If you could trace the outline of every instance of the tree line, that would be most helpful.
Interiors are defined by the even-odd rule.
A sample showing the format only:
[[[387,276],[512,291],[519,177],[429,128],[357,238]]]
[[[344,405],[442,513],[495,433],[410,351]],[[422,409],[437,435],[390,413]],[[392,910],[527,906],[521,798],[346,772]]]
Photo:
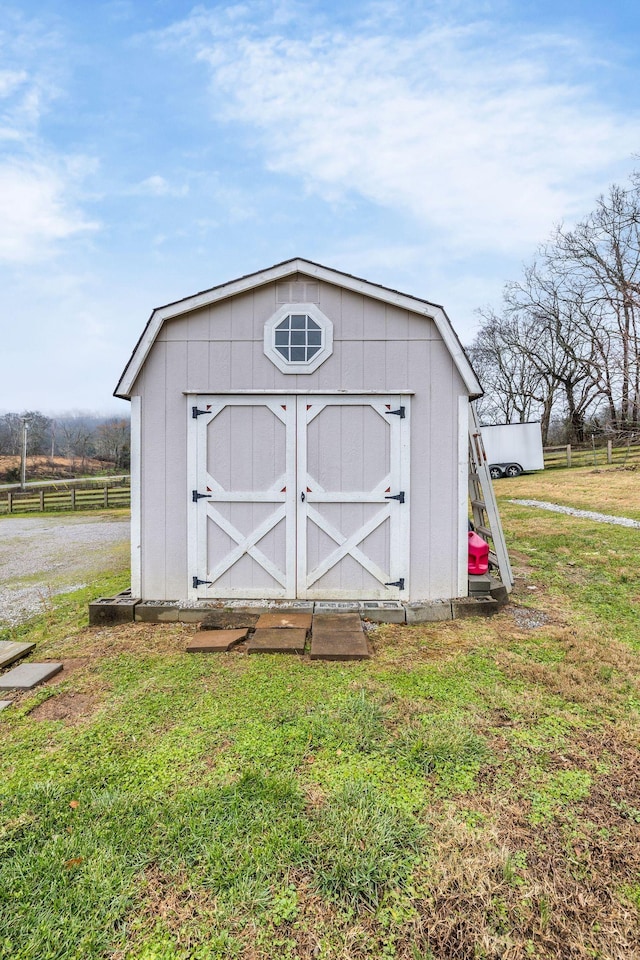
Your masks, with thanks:
[[[21,456],[23,445],[23,427],[26,422],[27,457],[39,456],[48,458],[52,463],[57,458],[62,457],[68,460],[72,471],[85,472],[89,460],[98,460],[110,465],[117,471],[130,469],[130,424],[127,418],[83,413],[78,413],[49,417],[38,411],[25,411],[21,413],[10,412],[0,415],[0,456]],[[15,472],[16,467],[10,467],[8,473]]]
[[[506,284],[501,308],[480,310],[481,326],[468,352],[486,393],[478,405],[484,423],[542,421],[543,442],[582,442],[593,433],[622,437],[640,431],[640,173],[634,173],[627,186],[614,185],[598,199],[595,209],[571,228],[559,225],[524,268],[520,279]]]

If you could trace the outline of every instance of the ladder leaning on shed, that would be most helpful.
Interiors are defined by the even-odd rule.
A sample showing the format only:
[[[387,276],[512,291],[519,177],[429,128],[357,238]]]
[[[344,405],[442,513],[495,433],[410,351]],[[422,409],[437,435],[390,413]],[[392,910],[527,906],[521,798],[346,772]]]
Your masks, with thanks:
[[[503,585],[511,592],[514,581],[496,501],[493,486],[474,403],[471,401],[469,420],[469,496],[472,509],[473,521],[476,532],[490,543],[490,562],[498,568]]]

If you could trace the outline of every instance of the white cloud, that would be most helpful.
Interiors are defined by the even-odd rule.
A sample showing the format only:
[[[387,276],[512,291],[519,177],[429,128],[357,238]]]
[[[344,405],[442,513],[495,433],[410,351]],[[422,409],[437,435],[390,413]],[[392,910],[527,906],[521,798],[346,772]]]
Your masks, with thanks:
[[[33,161],[16,159],[0,164],[0,261],[18,263],[40,258],[48,253],[55,242],[66,239],[82,231],[95,230],[98,225],[89,221],[69,203],[66,171],[56,172],[52,165]]]
[[[4,151],[0,163],[0,262],[15,264],[35,261],[51,254],[60,242],[80,233],[97,229],[97,224],[89,220],[80,208],[80,188],[84,179],[95,169],[95,162],[89,157],[68,155],[52,147],[41,133],[41,121],[60,94],[58,66],[64,59],[59,38],[46,32],[37,21],[28,22],[13,13],[4,11],[0,40],[0,50],[5,66],[0,72],[0,142]]]
[[[274,19],[257,23],[253,13],[238,5],[213,15],[202,8],[164,34],[164,43],[177,42],[209,66],[215,110],[226,121],[241,121],[257,133],[269,169],[301,178],[307,188],[334,202],[354,192],[382,206],[408,213],[460,255],[473,249],[509,252],[515,244],[540,242],[558,219],[582,214],[593,203],[594,195],[618,172],[620,161],[630,160],[640,139],[640,115],[607,110],[586,80],[589,66],[606,71],[599,52],[593,55],[583,41],[555,34],[521,36],[493,22],[431,23],[401,35],[369,20],[366,27],[323,29],[299,20],[294,36]]]
[[[9,70],[5,69],[0,71],[0,99],[4,99],[10,95],[28,79],[28,73],[24,70]]]
[[[163,176],[155,174],[148,177],[136,186],[132,192],[154,196],[170,196],[183,197],[187,195],[189,191],[188,185],[174,186],[167,180]]]

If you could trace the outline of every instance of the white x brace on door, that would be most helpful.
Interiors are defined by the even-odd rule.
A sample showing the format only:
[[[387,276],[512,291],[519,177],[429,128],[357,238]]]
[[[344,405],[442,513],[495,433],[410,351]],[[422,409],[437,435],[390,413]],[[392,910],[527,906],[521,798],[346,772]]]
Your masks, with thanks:
[[[409,400],[407,396],[328,395],[198,396],[190,406],[190,595],[203,598],[400,599],[408,595],[409,555]]]

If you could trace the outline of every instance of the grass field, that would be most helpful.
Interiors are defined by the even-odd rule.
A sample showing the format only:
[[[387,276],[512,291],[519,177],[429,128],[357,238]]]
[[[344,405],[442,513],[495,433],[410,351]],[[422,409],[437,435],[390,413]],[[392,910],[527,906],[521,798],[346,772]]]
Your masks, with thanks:
[[[0,957],[15,960],[210,960],[312,960],[452,960],[631,959],[640,956],[640,596],[638,532],[511,505],[511,497],[532,497],[629,516],[640,516],[634,473],[615,468],[518,478],[496,484],[517,581],[511,604],[495,617],[419,626],[382,625],[370,634],[375,657],[367,663],[345,665],[271,656],[188,656],[183,651],[195,628],[176,624],[88,628],[88,598],[126,587],[126,576],[107,576],[90,590],[53,599],[41,616],[3,637],[35,639],[39,656],[64,659],[66,668],[53,684],[21,697],[0,716]]]

